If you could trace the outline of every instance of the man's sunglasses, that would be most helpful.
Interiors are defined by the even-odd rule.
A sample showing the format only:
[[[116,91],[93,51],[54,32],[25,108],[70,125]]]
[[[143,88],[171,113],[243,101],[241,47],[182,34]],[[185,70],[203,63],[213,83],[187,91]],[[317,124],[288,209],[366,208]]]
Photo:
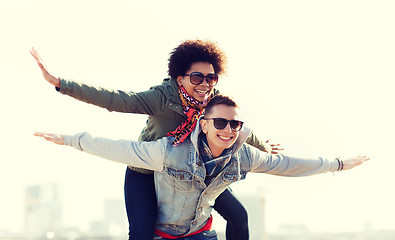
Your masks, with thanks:
[[[228,124],[229,123],[232,131],[236,132],[240,131],[242,127],[244,122],[237,120],[229,120],[222,118],[204,118],[206,117],[202,118],[208,120],[213,120],[214,122],[214,127],[219,130],[221,130],[225,128]]]
[[[203,73],[199,72],[193,72],[189,74],[185,74],[184,76],[189,76],[191,84],[196,85],[200,85],[206,78],[206,82],[211,86],[215,86],[217,84],[218,80],[218,75],[216,74],[210,73],[205,76]]]

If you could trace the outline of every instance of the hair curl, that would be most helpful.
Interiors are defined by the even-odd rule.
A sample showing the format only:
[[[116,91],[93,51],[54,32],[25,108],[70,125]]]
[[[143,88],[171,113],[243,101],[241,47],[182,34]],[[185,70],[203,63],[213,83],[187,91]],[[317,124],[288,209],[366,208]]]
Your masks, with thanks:
[[[216,42],[205,40],[186,40],[176,47],[170,54],[168,66],[168,73],[171,78],[176,78],[179,76],[183,76],[190,68],[192,63],[201,62],[207,62],[213,65],[214,70],[216,74],[220,75],[225,73],[226,69],[227,61],[225,54],[218,46]]]

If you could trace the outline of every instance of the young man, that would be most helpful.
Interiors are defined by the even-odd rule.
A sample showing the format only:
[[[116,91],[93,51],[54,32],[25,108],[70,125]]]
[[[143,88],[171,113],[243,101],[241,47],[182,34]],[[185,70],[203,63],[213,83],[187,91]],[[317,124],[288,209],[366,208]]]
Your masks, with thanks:
[[[88,133],[84,133],[71,136],[41,133],[35,134],[55,143],[74,147],[82,151],[118,162],[155,171],[155,185],[157,193],[158,213],[156,228],[157,239],[186,239],[190,240],[205,239],[217,239],[215,232],[210,231],[212,206],[216,198],[232,183],[244,179],[248,172],[257,172],[285,176],[304,176],[350,169],[370,159],[365,156],[360,156],[342,161],[338,159],[313,158],[309,159],[291,157],[280,154],[273,155],[261,151],[249,145],[244,143],[250,133],[249,129],[243,126],[236,103],[227,96],[218,95],[210,101],[206,107],[204,116],[199,119],[199,123],[189,137],[181,144],[177,146],[172,146],[173,137],[166,137],[153,142],[144,142],[120,140],[116,141],[104,138],[93,138]]]

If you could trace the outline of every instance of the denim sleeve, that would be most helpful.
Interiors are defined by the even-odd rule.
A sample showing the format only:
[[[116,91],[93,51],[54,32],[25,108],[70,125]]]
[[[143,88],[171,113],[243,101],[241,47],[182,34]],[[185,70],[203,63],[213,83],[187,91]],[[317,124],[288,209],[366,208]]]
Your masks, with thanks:
[[[289,156],[281,154],[270,154],[259,150],[253,147],[248,146],[248,151],[250,156],[251,166],[251,172],[264,173],[275,175],[294,177],[304,176],[308,176],[322,173],[331,172],[335,172],[338,167],[338,161],[335,159],[331,160],[324,158],[320,157],[312,158],[305,158]]]
[[[64,141],[65,145],[70,146],[87,153],[103,158],[128,165],[151,170],[156,171],[163,171],[163,166],[164,158],[168,142],[168,138],[163,138],[156,141],[148,142],[121,140],[114,140],[106,138],[93,137],[88,133],[85,132],[71,136],[67,134]]]

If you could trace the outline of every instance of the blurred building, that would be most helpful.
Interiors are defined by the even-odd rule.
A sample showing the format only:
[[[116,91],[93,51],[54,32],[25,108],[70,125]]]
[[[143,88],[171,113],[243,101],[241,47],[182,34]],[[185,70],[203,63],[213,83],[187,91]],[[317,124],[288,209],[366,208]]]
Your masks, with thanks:
[[[265,224],[265,202],[264,193],[258,189],[256,193],[242,194],[237,194],[238,198],[243,204],[247,210],[248,214],[249,227],[250,237],[251,240],[268,240],[267,236]]]
[[[45,236],[50,238],[55,236],[56,232],[60,231],[61,227],[61,206],[57,184],[52,183],[37,185],[30,186],[25,189],[25,226],[24,230],[26,235],[32,238]]]
[[[107,199],[104,203],[104,222],[107,224],[109,232],[110,235],[115,236],[127,235],[128,231],[128,224],[127,220],[125,204],[123,199]]]

